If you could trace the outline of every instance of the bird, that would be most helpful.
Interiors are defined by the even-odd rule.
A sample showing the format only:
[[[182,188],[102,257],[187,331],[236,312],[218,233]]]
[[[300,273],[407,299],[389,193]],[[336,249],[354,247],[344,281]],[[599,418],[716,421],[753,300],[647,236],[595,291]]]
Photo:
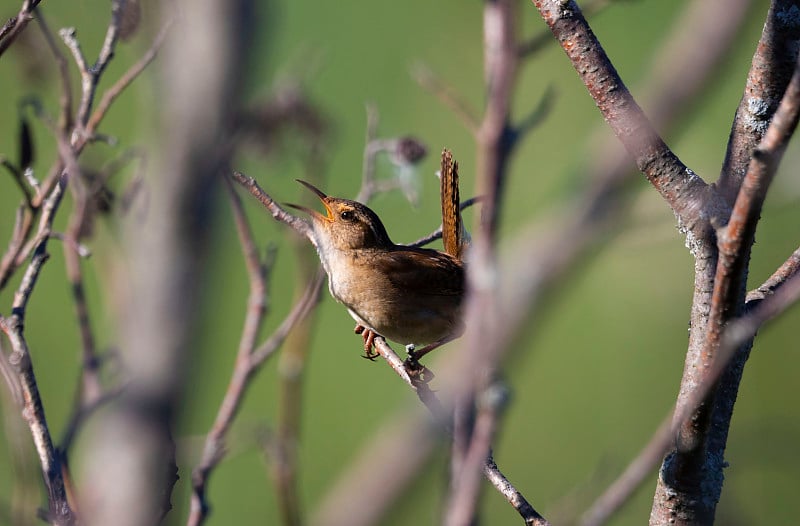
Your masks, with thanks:
[[[419,248],[395,244],[390,238],[382,221],[372,209],[357,201],[329,196],[309,182],[296,180],[315,194],[325,208],[325,214],[301,205],[287,204],[309,215],[313,241],[328,278],[329,291],[334,298],[345,306],[356,322],[355,333],[363,335],[365,358],[375,359],[373,339],[377,336],[405,345],[410,359],[415,361],[432,350],[458,337],[463,331],[461,312],[465,288],[465,268],[459,255],[427,248]],[[453,251],[461,252],[460,241],[450,242]]]

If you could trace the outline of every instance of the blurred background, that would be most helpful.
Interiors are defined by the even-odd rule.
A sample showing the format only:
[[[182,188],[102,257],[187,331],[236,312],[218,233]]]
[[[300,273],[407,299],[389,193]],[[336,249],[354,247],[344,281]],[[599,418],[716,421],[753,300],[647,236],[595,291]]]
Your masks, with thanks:
[[[694,265],[669,209],[641,175],[625,189],[630,208],[576,268],[556,286],[518,341],[504,370],[512,398],[493,452],[499,467],[536,508],[554,522],[567,521],[582,511],[640,450],[675,400],[684,363]],[[484,101],[481,3],[477,2],[258,2],[253,13],[256,40],[249,61],[245,104],[255,107],[284,93],[301,93],[318,108],[325,130],[315,174],[308,174],[308,148],[301,138],[284,136],[278,145],[252,144],[236,157],[235,168],[253,177],[279,202],[306,200],[294,179],[315,177],[329,195],[354,197],[360,185],[367,102],[380,113],[379,138],[413,135],[427,146],[429,154],[417,167],[419,202],[411,205],[400,191],[381,194],[371,204],[396,242],[410,242],[432,231],[440,223],[437,171],[441,147],[450,147],[461,165],[462,197],[474,196],[475,145],[470,134],[452,112],[415,81],[410,71],[424,65],[445,80],[478,112]],[[325,293],[316,316],[302,391],[299,479],[303,509],[310,515],[343,470],[386,422],[408,411],[421,411],[416,397],[383,362],[365,361],[349,315]],[[796,517],[800,475],[800,411],[790,398],[800,361],[796,333],[800,310],[794,308],[758,336],[737,402],[726,456],[730,464],[717,516],[719,524],[788,524]],[[538,220],[544,230],[588,183],[586,176],[610,132],[560,48],[551,42],[521,65],[512,115],[518,122],[547,99],[548,115],[521,142],[511,164],[503,211],[501,239]],[[245,312],[248,284],[226,194],[221,191],[201,309],[202,329],[185,372],[189,379],[178,430],[180,480],[174,491],[168,525],[186,522],[190,475],[229,379]],[[260,445],[274,427],[279,396],[277,358],[270,361],[256,378],[229,439],[229,454],[210,479],[211,524],[276,524],[279,516],[268,463]],[[29,308],[26,331],[51,431],[57,439],[63,433],[78,376],[80,344],[60,245],[56,241]],[[709,182],[717,179],[730,128],[768,6],[767,0],[757,0],[706,89],[664,138],[683,162]],[[689,1],[640,0],[615,2],[590,18],[589,22],[636,98],[650,73],[660,68],[653,59]],[[20,100],[37,96],[51,114],[57,114],[58,77],[38,29],[33,24],[0,62],[0,154],[15,157]],[[800,150],[792,145],[768,197],[753,254],[749,289],[761,283],[797,248],[800,229],[800,184],[796,171]],[[94,144],[80,158],[85,166],[101,166],[130,148],[149,152],[158,111],[155,66],[133,84],[114,105],[99,131],[115,137],[116,145]],[[33,509],[45,502],[29,433],[8,401],[4,385],[3,431],[0,435],[0,508],[22,500]],[[117,340],[110,283],[120,222],[111,217],[98,223],[84,268],[99,348],[113,354]],[[285,227],[275,223],[251,197],[242,196],[259,243],[277,247],[277,261],[270,282],[270,314],[264,337],[291,307],[298,261]],[[442,440],[437,454],[381,524],[430,524],[438,522],[447,479],[447,444]],[[41,3],[52,29],[75,26],[87,57],[96,57],[107,25],[108,2],[81,0]],[[142,30],[120,45],[100,88],[108,87],[147,49],[158,27],[156,2],[142,1]],[[20,196],[11,176],[0,175],[0,239],[9,240]],[[656,473],[611,524],[642,524],[649,516]],[[485,524],[516,524],[520,519],[500,495],[487,486],[480,511]],[[38,153],[34,169],[44,173],[53,160],[53,139],[41,123],[34,121],[33,132]],[[520,1],[518,27],[520,40],[547,30],[533,5]],[[0,312],[7,315],[18,279],[0,293]],[[377,178],[396,177],[396,168],[384,157],[378,158]],[[147,163],[134,160],[123,169],[119,185]],[[19,2],[3,0],[0,17],[16,14]],[[79,438],[72,464],[84,453]],[[64,228],[64,209],[55,229]]]

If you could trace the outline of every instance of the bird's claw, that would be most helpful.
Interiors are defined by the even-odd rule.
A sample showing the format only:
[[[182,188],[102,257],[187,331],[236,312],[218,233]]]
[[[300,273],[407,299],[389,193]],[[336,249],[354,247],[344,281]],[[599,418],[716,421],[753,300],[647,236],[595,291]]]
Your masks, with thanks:
[[[354,332],[362,336],[364,343],[364,350],[365,354],[361,356],[373,362],[380,355],[374,349],[374,340],[377,335],[374,331],[359,324],[355,326]]]

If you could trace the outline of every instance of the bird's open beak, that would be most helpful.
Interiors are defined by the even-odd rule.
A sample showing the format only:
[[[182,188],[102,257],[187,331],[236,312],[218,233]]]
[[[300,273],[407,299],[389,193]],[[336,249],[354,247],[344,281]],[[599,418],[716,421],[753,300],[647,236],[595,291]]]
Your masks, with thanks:
[[[309,214],[314,219],[329,221],[333,220],[332,212],[327,202],[328,196],[323,192],[308,182],[298,179],[295,180],[300,183],[310,190],[315,193],[325,207],[326,208],[327,216],[301,205],[287,203],[286,205]]]

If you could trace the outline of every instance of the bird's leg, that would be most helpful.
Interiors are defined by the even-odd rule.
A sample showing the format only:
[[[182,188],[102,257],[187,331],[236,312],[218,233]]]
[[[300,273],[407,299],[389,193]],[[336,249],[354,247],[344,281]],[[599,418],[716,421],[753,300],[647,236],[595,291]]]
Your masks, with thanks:
[[[365,354],[361,357],[374,361],[378,357],[378,353],[374,351],[374,339],[377,335],[374,331],[359,324],[357,324],[354,330],[355,334],[361,334],[364,342],[364,348]]]

